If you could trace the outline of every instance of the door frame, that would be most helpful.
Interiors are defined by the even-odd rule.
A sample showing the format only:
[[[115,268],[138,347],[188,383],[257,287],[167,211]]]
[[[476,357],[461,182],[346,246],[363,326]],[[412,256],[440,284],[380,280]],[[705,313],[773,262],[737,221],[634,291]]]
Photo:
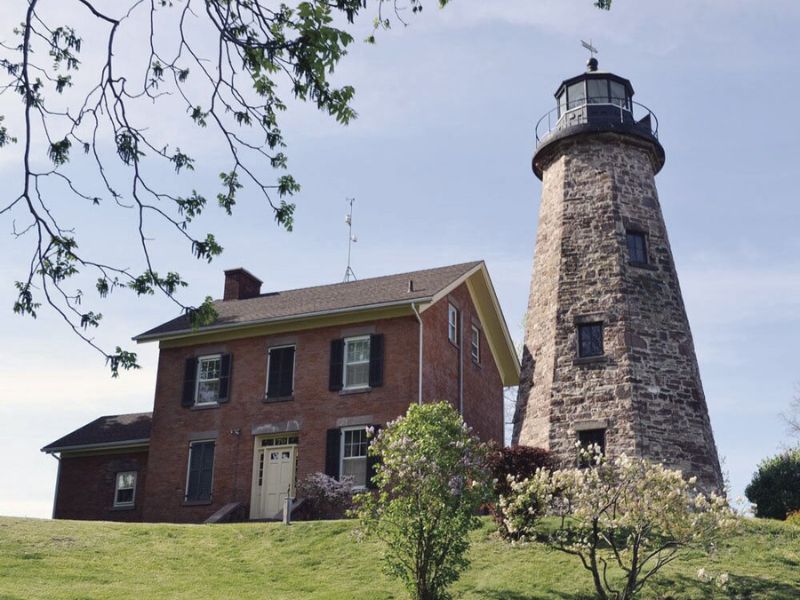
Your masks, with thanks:
[[[258,486],[259,470],[259,456],[267,451],[284,450],[288,449],[293,451],[293,476],[291,480],[290,491],[293,498],[295,492],[297,475],[297,467],[299,447],[299,434],[296,432],[281,434],[267,434],[254,436],[253,465],[251,483],[251,494],[249,516],[250,519],[262,519],[273,518],[270,516],[257,514],[260,509],[261,499],[261,493],[263,486]],[[279,439],[286,438],[289,442],[278,445],[266,446],[262,446],[262,441],[266,439]],[[262,471],[262,484],[264,474]]]

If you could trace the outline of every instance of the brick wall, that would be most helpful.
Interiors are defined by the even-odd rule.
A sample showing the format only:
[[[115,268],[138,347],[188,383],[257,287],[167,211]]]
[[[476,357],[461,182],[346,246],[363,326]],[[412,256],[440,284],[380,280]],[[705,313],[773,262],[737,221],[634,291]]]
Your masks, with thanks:
[[[464,419],[481,439],[493,440],[502,445],[504,437],[503,408],[503,387],[499,371],[494,361],[474,305],[466,286],[462,285],[454,290],[447,298],[430,307],[423,315],[425,331],[424,349],[423,398],[427,401],[448,400],[457,410],[459,406],[459,367],[463,372],[463,395]],[[451,302],[460,312],[461,342],[457,345],[448,340],[448,306]],[[474,362],[471,356],[471,334],[473,323],[480,329],[480,362]]]
[[[326,430],[342,426],[345,418],[382,424],[404,413],[408,405],[418,399],[418,325],[414,315],[351,326],[341,326],[229,341],[216,344],[160,349],[150,450],[153,457],[143,518],[147,521],[199,522],[227,503],[236,501],[249,505],[253,470],[254,427],[295,423],[289,427],[299,430],[297,481],[311,473],[325,470]],[[362,393],[329,392],[330,341],[339,338],[367,333],[384,334],[384,385]],[[499,374],[484,339],[481,364],[473,364],[469,355],[469,338],[465,336],[464,359],[464,396],[465,418],[482,438],[503,441],[502,385]],[[447,341],[447,302],[441,301],[423,314],[425,326],[425,400],[446,399],[458,405],[458,350]],[[233,357],[229,402],[211,408],[183,408],[181,404],[185,360],[189,358],[216,353],[231,353]],[[212,502],[190,506],[184,503],[189,446],[191,439],[214,439],[216,443]],[[294,393],[291,400],[277,403],[264,401],[268,346],[296,344]],[[453,292],[452,299],[461,307],[467,334],[473,321],[477,318],[465,285]]]
[[[84,520],[133,521],[141,521],[143,516],[142,508],[144,503],[148,464],[148,450],[102,454],[62,455],[60,462],[57,494],[54,514],[54,518]],[[116,474],[123,471],[137,471],[137,481],[133,508],[113,508],[114,501]]]

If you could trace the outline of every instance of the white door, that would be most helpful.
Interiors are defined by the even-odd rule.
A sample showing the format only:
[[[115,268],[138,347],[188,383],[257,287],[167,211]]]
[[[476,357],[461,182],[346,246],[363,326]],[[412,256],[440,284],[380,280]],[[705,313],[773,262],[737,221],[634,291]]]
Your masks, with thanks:
[[[251,518],[257,519],[270,518],[279,518],[282,513],[284,499],[289,495],[294,497],[295,463],[296,446],[285,446],[281,447],[262,447],[256,449],[254,477],[253,502],[251,508]]]

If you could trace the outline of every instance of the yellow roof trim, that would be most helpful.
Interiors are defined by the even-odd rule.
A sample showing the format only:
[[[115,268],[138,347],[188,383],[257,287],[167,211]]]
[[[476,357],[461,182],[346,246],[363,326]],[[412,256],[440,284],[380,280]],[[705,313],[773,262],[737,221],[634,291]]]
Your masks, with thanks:
[[[465,281],[478,314],[485,337],[500,372],[504,387],[518,385],[520,378],[520,366],[519,359],[487,270],[484,263]]]

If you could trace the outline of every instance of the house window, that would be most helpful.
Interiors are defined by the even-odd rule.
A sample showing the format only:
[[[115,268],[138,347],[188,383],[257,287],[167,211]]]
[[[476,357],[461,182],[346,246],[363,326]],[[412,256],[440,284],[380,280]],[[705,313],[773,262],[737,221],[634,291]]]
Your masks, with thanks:
[[[448,303],[448,339],[453,343],[457,345],[458,343],[458,316],[459,318],[458,309],[453,305]]]
[[[270,348],[268,352],[267,379],[267,387],[266,394],[268,399],[283,398],[289,398],[293,393],[295,357],[295,346],[282,346]]]
[[[114,502],[114,507],[130,507],[134,506],[135,492],[137,473],[136,471],[129,471],[127,472],[121,472],[117,473],[116,478]]]
[[[602,323],[589,323],[578,325],[578,355],[580,358],[601,356],[604,354],[603,341],[603,327]]]
[[[480,331],[474,324],[472,327],[471,350],[471,354],[473,362],[480,363]]]
[[[344,341],[344,353],[343,386],[346,389],[363,388],[369,386],[370,374],[370,336],[360,336],[362,337],[346,338]]]
[[[201,405],[217,403],[220,396],[221,364],[223,358],[219,355],[207,356],[198,358],[198,373],[195,394],[195,404]]]
[[[355,487],[366,487],[367,481],[367,453],[369,445],[366,428],[361,427],[359,428],[346,428],[341,431],[341,454],[340,473],[342,478],[348,476],[352,478]]]
[[[648,264],[647,246],[645,233],[633,231],[627,231],[627,245],[630,263],[637,265],[643,265]]]
[[[199,441],[190,443],[190,446],[186,492],[186,500],[190,502],[205,501],[211,500],[213,470],[215,445],[215,441]]]
[[[599,448],[600,454],[605,455],[605,428],[599,428],[597,429],[582,430],[578,432],[578,440],[582,449],[586,451],[595,446]],[[578,463],[580,467],[588,467],[592,464],[590,459],[585,456],[581,456]]]

